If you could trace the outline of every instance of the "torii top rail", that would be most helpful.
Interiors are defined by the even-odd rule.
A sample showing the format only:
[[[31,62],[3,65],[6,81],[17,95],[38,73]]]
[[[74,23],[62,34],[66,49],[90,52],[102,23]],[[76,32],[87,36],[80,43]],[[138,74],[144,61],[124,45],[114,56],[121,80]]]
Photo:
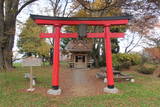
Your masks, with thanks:
[[[110,30],[110,26],[115,25],[124,25],[128,24],[128,20],[132,17],[131,16],[127,16],[111,17],[71,17],[55,17],[36,15],[31,15],[31,17],[35,22],[36,23],[42,25],[50,25],[54,26],[55,30],[54,33],[41,33],[40,36],[42,38],[54,38],[54,52],[53,63],[52,82],[52,86],[54,90],[60,89],[59,88],[59,54],[60,42],[60,38],[78,38],[78,33],[61,33],[61,27],[64,25],[78,25],[82,24],[91,25],[97,26],[95,25],[104,26],[104,32],[102,33],[87,33],[86,36],[88,38],[104,38],[105,40],[106,61],[106,72],[108,81],[107,84],[110,89],[114,88],[114,84],[112,68],[112,60],[111,47],[110,38],[117,38],[124,37],[124,33],[111,33]]]

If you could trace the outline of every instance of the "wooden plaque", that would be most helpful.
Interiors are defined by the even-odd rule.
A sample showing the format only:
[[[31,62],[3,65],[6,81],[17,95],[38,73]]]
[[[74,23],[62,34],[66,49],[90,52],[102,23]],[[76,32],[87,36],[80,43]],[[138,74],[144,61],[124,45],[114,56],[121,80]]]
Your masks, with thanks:
[[[42,64],[42,59],[41,58],[29,57],[24,59],[23,58],[22,65],[23,66],[41,66]]]

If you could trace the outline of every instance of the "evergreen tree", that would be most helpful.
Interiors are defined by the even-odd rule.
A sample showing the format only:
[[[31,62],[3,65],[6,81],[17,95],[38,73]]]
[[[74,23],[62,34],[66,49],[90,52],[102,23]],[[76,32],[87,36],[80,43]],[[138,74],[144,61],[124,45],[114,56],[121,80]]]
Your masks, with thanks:
[[[44,57],[48,57],[49,55],[49,51],[51,46],[44,40],[46,39],[41,39],[39,36],[39,35],[41,32],[45,32],[46,30],[46,28],[41,26],[36,25],[33,21],[34,20],[28,19],[23,29],[22,30],[21,34],[19,36],[18,45],[17,43],[19,50],[19,52],[23,54],[25,55],[23,56],[29,56],[33,55],[44,58]]]

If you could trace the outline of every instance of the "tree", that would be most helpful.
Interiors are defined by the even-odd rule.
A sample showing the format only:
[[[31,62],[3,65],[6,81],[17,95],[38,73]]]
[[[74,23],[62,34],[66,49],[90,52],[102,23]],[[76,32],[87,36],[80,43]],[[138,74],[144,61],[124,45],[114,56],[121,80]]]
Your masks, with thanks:
[[[153,29],[154,28],[154,24],[158,21],[158,17],[160,13],[159,11],[160,11],[156,4],[153,2],[148,2],[148,0],[143,0],[131,1],[129,0],[125,3],[128,4],[128,5],[123,6],[124,12],[133,16],[132,21],[131,19],[129,29],[133,32],[137,32],[142,35],[145,35],[149,33],[150,29]]]
[[[148,0],[149,2],[153,2],[154,3],[160,8],[160,0]]]
[[[18,44],[19,52],[23,54],[25,55],[23,56],[29,56],[33,55],[44,58],[49,56],[49,51],[51,46],[44,40],[46,39],[41,39],[39,38],[39,34],[42,32],[46,32],[46,28],[41,26],[36,25],[33,21],[34,20],[28,19],[25,25],[25,27],[23,27],[21,34],[19,36],[19,40],[17,46]]]
[[[145,44],[147,44],[148,47],[152,47],[159,48],[160,50],[160,32],[156,31],[157,30],[152,30],[148,35],[147,34],[143,40]]]
[[[152,62],[160,64],[160,33],[157,28],[157,30],[153,29],[155,30],[150,31],[148,35],[147,35],[143,38],[144,48],[143,52],[148,56],[150,57],[149,60],[149,62]]]
[[[160,8],[158,6],[158,0],[137,0],[133,1],[127,0],[129,1],[125,1],[127,2],[125,3],[129,5],[123,5],[122,7],[125,13],[132,15],[133,15],[133,17],[129,24],[128,31],[129,29],[129,34],[126,34],[124,39],[120,39],[125,43],[125,53],[129,53],[130,52],[135,48],[141,46],[142,48],[143,44],[144,38],[149,37],[149,38],[153,36],[151,35],[147,35],[151,32],[150,31],[154,29],[155,25],[155,24],[158,20],[158,17],[160,13]]]
[[[22,5],[21,2],[22,4],[22,0],[4,0],[0,0],[0,71],[4,70],[4,69],[9,71],[10,70],[12,69],[12,57],[13,55],[12,50],[14,42],[15,35],[16,21],[17,15],[28,5],[38,0],[23,0],[24,1]]]
[[[130,22],[130,26],[129,28],[133,31],[135,31],[144,34],[145,32],[145,34],[149,32],[149,29],[153,28],[154,23],[156,23],[158,19],[158,17],[160,13],[159,8],[160,10],[160,0],[77,0],[85,10],[89,11],[93,13],[103,13],[101,12],[111,13],[113,13],[109,11],[115,10],[113,9],[117,8],[123,11],[118,14],[121,15],[132,15],[133,17],[131,21]]]
[[[81,4],[82,7],[86,10],[93,12],[98,12],[107,11],[107,13],[111,13],[109,12],[116,8],[121,8],[122,4],[123,4],[128,0],[77,0],[78,3]]]

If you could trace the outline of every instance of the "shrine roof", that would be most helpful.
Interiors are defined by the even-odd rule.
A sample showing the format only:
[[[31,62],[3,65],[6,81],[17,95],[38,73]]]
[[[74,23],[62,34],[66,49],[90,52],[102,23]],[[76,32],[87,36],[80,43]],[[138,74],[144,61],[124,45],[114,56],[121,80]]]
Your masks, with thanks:
[[[96,21],[100,20],[98,21],[105,20],[119,20],[128,19],[128,20],[132,18],[132,16],[121,16],[107,17],[55,17],[49,16],[35,15],[31,14],[30,17],[34,20],[38,19],[47,20],[76,20],[87,21],[91,20],[95,21],[98,20]]]
[[[93,47],[93,41],[91,40],[79,40],[75,39],[70,41],[69,42],[65,48],[67,51],[74,52],[88,52],[92,51]]]

